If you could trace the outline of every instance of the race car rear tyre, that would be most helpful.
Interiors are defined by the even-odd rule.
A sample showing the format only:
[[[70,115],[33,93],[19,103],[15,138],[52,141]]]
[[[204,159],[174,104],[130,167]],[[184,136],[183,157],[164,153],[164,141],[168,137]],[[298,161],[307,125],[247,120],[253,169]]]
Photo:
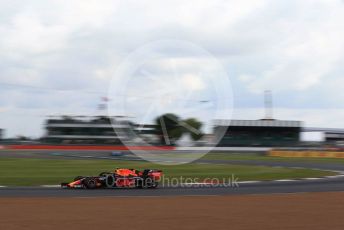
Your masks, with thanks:
[[[98,175],[101,177],[105,176],[112,173],[109,172],[103,172]]]
[[[97,183],[96,179],[92,178],[86,178],[84,182],[84,186],[85,185],[87,189],[95,189],[97,187]]]
[[[116,180],[114,176],[110,174],[109,173],[106,177],[105,182],[105,186],[108,188],[112,188],[116,187]]]

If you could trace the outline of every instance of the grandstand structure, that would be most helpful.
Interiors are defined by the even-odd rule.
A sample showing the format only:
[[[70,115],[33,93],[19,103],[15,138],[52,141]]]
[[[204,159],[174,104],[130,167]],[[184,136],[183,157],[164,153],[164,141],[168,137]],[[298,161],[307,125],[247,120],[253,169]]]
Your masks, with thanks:
[[[337,144],[339,143],[344,144],[344,133],[340,132],[325,132],[324,134],[326,143]]]
[[[46,135],[42,138],[44,142],[60,144],[60,143],[67,144],[121,144],[119,136],[115,133],[112,123],[116,117],[96,116],[92,117],[80,116],[58,116],[56,117],[49,117],[46,122],[45,126],[46,130]],[[130,129],[127,123],[120,124],[120,122],[116,122],[116,128],[121,129]]]
[[[136,134],[149,139],[149,137],[155,134],[155,125],[142,125],[136,124],[130,121],[125,117],[119,116],[115,117],[101,116],[50,116],[46,121],[45,125],[46,133],[42,139],[42,142],[54,144],[99,144],[122,145],[121,141],[126,139],[130,133]],[[125,133],[125,136],[117,136],[121,133]]]
[[[299,144],[302,128],[302,121],[273,120],[275,119],[264,119],[260,120],[214,120],[214,135],[217,136],[223,134],[223,129],[227,129],[224,135],[220,140],[218,144],[219,147],[238,146],[251,146],[272,147],[276,146],[280,147],[285,146],[294,146]]]
[[[216,142],[218,142],[217,146],[222,147],[240,147],[244,146],[271,147],[281,147],[296,146],[300,144],[301,134],[303,127],[303,123],[299,121],[279,120],[273,119],[273,98],[272,91],[266,90],[264,94],[265,115],[264,119],[258,120],[214,120],[214,134]]]

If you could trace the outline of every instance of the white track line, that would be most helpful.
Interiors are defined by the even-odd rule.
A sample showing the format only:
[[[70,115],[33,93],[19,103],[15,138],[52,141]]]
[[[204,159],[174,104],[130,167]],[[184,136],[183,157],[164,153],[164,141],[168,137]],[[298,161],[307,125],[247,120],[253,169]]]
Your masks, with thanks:
[[[264,182],[262,181],[242,181],[240,182],[236,182],[239,184],[246,184],[259,183]]]
[[[39,187],[50,188],[59,188],[62,186],[60,185],[42,185]]]
[[[179,185],[223,185],[223,183],[213,184],[215,183],[182,183]]]
[[[305,179],[301,179],[304,180],[320,180],[325,178],[303,178]]]
[[[281,179],[279,180],[275,180],[273,181],[280,182],[293,182],[298,180],[290,179]]]
[[[325,178],[330,178],[328,179],[335,178],[339,178],[344,176],[344,175],[336,175],[334,176],[325,176]]]

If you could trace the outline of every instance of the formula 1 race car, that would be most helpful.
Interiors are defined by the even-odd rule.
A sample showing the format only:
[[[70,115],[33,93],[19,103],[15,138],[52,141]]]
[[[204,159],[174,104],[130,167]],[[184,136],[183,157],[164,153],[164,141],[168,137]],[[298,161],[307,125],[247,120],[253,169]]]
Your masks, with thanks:
[[[98,176],[79,176],[75,178],[73,182],[67,183],[61,183],[61,188],[81,188],[85,189],[108,188],[157,188],[163,174],[161,170],[147,169],[140,171],[133,169],[117,169],[112,172],[103,172]]]

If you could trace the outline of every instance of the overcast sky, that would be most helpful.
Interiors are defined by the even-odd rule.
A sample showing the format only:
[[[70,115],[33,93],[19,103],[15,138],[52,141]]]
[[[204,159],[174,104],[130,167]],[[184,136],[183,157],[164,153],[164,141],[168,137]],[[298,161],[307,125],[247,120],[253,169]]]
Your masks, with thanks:
[[[231,83],[228,88],[233,94],[233,119],[259,119],[264,117],[263,102],[263,92],[267,89],[273,90],[274,102],[274,117],[278,119],[303,120],[307,126],[335,127],[344,128],[344,2],[340,0],[290,0],[286,1],[266,0],[226,0],[152,1],[76,0],[72,1],[54,0],[47,1],[43,0],[32,1],[1,0],[0,7],[0,128],[6,129],[6,136],[24,135],[37,137],[43,134],[43,125],[46,115],[65,114],[92,115],[98,114],[97,107],[101,97],[107,96],[110,85],[118,68],[128,56],[146,44],[165,39],[186,41],[209,53],[224,69]],[[191,87],[195,92],[203,90],[207,84],[190,73],[197,70],[190,70],[181,76],[183,84]],[[159,72],[168,79],[163,68],[155,68],[154,77],[159,76]],[[197,55],[189,63],[200,63]],[[208,61],[202,66],[209,66]],[[159,61],[159,67],[164,65]]]

